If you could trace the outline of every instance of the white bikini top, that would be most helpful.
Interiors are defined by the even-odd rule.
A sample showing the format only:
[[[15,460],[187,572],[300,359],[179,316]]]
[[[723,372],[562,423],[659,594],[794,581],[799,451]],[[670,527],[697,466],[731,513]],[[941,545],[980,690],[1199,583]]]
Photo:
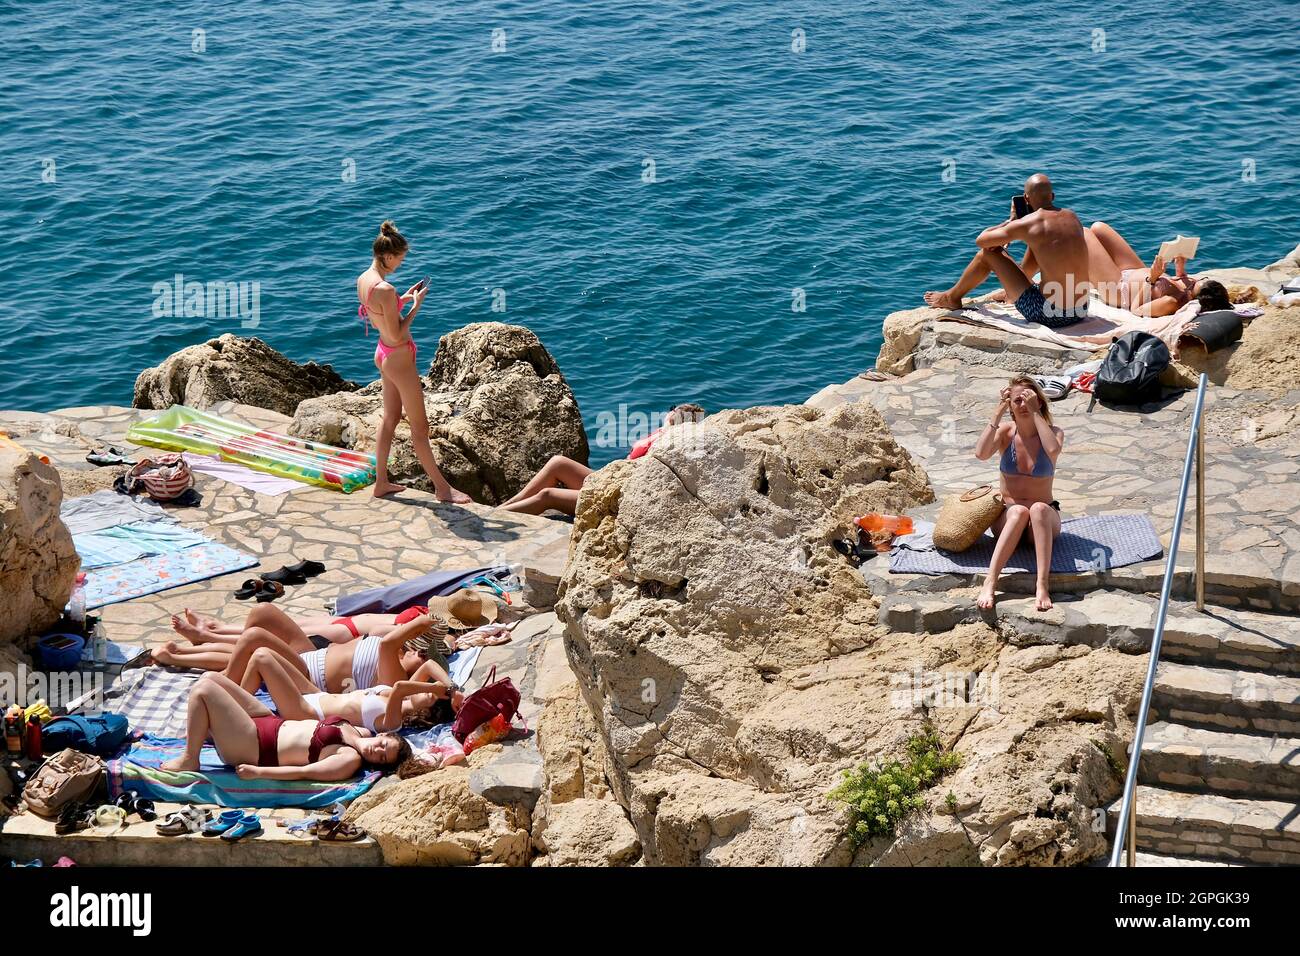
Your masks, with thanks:
[[[381,696],[380,692],[389,692],[392,688],[388,685],[377,685],[365,690],[364,695],[361,700],[361,715],[362,721],[366,728],[372,732],[377,733],[376,723],[386,713],[388,701],[387,696]]]

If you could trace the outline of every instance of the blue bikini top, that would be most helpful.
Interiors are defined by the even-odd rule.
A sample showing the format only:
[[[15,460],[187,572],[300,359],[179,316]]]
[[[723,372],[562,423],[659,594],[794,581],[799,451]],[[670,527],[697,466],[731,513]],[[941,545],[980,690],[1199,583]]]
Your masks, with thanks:
[[[1000,471],[1004,474],[1012,474],[1024,477],[1048,477],[1054,475],[1055,467],[1054,463],[1041,445],[1032,471],[1027,473],[1019,470],[1015,439],[1014,433],[1000,460]]]

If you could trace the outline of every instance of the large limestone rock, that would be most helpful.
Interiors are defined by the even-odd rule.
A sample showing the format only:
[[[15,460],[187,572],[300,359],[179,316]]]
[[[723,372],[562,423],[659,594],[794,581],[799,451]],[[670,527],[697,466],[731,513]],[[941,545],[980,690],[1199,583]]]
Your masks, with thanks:
[[[982,621],[933,635],[892,633],[877,623],[877,601],[832,542],[849,534],[851,519],[869,511],[906,511],[933,499],[925,474],[894,440],[875,409],[865,403],[842,405],[826,414],[810,407],[762,408],[723,413],[666,434],[644,460],[611,464],[590,478],[583,491],[556,610],[565,627],[566,652],[605,745],[607,779],[620,804],[628,810],[646,862],[653,865],[842,865],[856,863],[1075,863],[1102,852],[1093,810],[1119,790],[1106,753],[1121,753],[1145,659],[1111,649],[1014,647]],[[826,799],[843,771],[865,760],[899,757],[908,738],[931,725],[964,764],[929,795],[931,806],[889,841],[853,848],[843,805]],[[952,684],[964,689],[957,696],[934,692]]]
[[[531,854],[528,810],[523,806],[493,804],[469,789],[470,772],[501,752],[501,745],[492,745],[473,752],[467,764],[444,768],[404,780],[391,776],[351,804],[345,818],[368,832],[379,844],[388,865],[450,866],[483,864],[525,866]]]
[[[600,731],[579,692],[576,681],[570,680],[547,704],[538,722],[537,741],[544,761],[546,784],[533,815],[533,846],[539,854],[533,861],[533,866],[623,866],[637,863],[641,854],[641,844],[622,806],[614,800],[605,778],[606,757]]]
[[[59,515],[63,495],[58,472],[32,454],[0,448],[0,642],[23,642],[26,637],[39,634],[57,622],[70,597],[80,563],[71,536]]]
[[[449,481],[481,503],[496,504],[514,495],[552,455],[563,455],[585,463],[590,450],[577,403],[555,360],[529,329],[498,323],[478,323],[443,336],[424,382],[424,397],[434,454]],[[377,382],[362,389],[303,401],[290,428],[290,434],[366,451],[372,450],[382,415],[381,385]],[[394,480],[426,490],[433,490],[412,450],[408,425],[404,421],[398,428],[390,459],[390,475]]]
[[[943,315],[943,311],[927,307],[920,307],[889,314],[885,319],[882,326],[883,341],[876,362],[876,370],[893,375],[904,375],[914,371],[914,353],[926,324],[935,321]]]
[[[304,399],[355,389],[357,384],[344,379],[330,366],[309,362],[304,365],[294,362],[259,339],[226,334],[202,344],[188,347],[170,356],[161,365],[142,371],[136,380],[133,405],[137,408],[164,409],[176,403],[205,409],[227,400],[269,409],[291,416]]]

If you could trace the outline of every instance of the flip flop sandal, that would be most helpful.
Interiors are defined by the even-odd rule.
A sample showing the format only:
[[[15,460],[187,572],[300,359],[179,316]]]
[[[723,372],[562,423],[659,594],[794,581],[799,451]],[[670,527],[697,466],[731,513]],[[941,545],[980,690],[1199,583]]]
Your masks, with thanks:
[[[367,834],[362,830],[351,823],[340,820],[325,820],[319,822],[315,829],[318,839],[324,842],[354,842],[365,838]]]
[[[190,806],[168,814],[164,820],[156,824],[156,830],[160,835],[171,836],[198,833],[211,819],[211,811],[203,810]]]
[[[241,819],[220,835],[220,839],[230,842],[235,842],[247,836],[255,835],[262,832],[261,819],[255,814],[241,814]]]
[[[240,822],[244,815],[242,810],[233,809],[222,811],[216,818],[206,823],[201,830],[202,834],[206,836],[222,835]]]
[[[97,466],[109,466],[135,464],[122,450],[110,445],[104,451],[93,451],[87,454],[86,461]]]
[[[234,597],[239,600],[247,600],[256,596],[262,591],[265,585],[261,579],[257,578],[252,578],[244,581],[242,585],[234,593]]]
[[[260,575],[263,582],[277,582],[283,584],[301,584],[306,582],[307,576],[300,570],[296,570],[289,566],[283,566],[277,570]]]
[[[310,578],[318,576],[326,571],[326,566],[321,562],[308,559],[297,562],[296,564],[287,566],[287,570],[301,574],[308,578]]]
[[[137,814],[143,822],[151,822],[157,819],[156,807],[153,801],[140,797],[132,791],[125,791],[114,801],[113,805],[123,809],[128,816],[133,813]]]
[[[55,825],[55,835],[65,835],[80,832],[90,827],[93,823],[93,811],[83,803],[74,802],[63,808]]]
[[[285,593],[284,585],[278,581],[272,580],[262,582],[264,583],[256,598],[257,603],[267,603],[275,601],[278,597],[283,597]]]
[[[152,649],[145,649],[123,664],[121,670],[123,671],[151,666],[156,663],[152,655]]]

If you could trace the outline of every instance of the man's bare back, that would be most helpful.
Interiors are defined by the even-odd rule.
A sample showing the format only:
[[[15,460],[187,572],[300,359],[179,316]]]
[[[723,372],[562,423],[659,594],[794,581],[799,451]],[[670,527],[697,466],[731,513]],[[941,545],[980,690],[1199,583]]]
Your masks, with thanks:
[[[1007,231],[1011,238],[1025,242],[1039,267],[1040,275],[1039,286],[1046,298],[1059,310],[1076,309],[1086,304],[1090,287],[1091,263],[1084,227],[1074,212],[1067,209],[1041,209],[1008,224]]]
[[[1055,206],[1050,180],[1042,173],[1029,177],[1023,195],[1031,211],[1017,218],[1017,203],[1013,201],[1011,218],[1001,224],[984,230],[975,241],[979,250],[951,289],[924,293],[925,302],[935,308],[960,309],[963,297],[978,287],[992,272],[1005,290],[1007,302],[1013,302],[1025,318],[1057,329],[1086,318],[1091,276],[1091,252],[1086,231],[1074,212]],[[1023,267],[1012,260],[1006,249],[1012,242],[1024,242],[1028,248]],[[1031,277],[1036,271],[1041,277],[1036,284]]]

